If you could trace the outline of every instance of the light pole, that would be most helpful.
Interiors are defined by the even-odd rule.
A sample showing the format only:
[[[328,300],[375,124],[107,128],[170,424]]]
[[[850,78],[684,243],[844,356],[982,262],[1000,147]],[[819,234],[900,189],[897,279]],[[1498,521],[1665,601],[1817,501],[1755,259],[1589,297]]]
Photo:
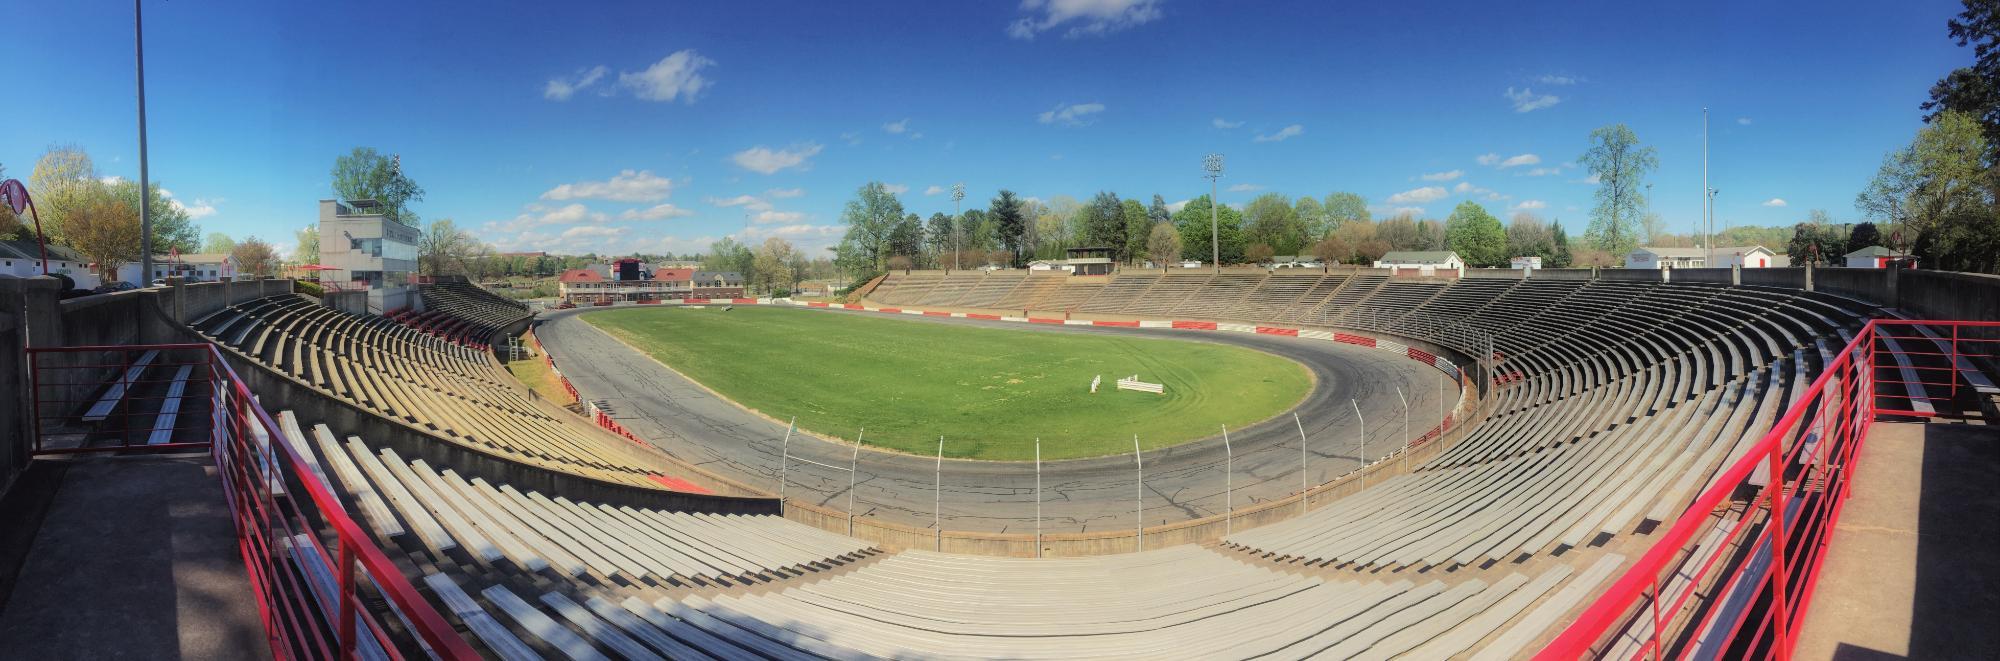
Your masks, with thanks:
[[[934,526],[936,537],[936,550],[942,552],[941,505],[941,479],[942,451],[944,447],[944,436],[940,434],[934,477]]]
[[[1410,440],[1409,433],[1410,410],[1408,401],[1399,385],[1395,388],[1404,409],[1404,426],[1403,443],[1408,444]]]
[[[1709,215],[1709,199],[1712,194],[1708,179],[1708,108],[1702,107],[1702,186],[1704,190],[1704,199],[1701,209],[1701,218],[1703,238],[1704,266],[1706,265],[1707,253],[1712,252],[1712,224]]]
[[[1042,499],[1041,495],[1042,487],[1040,441],[1038,436],[1035,441],[1036,481],[1035,499],[1036,503],[1036,531],[1035,535],[1036,545],[1036,557],[1042,557]]]
[[[961,204],[964,194],[964,185],[960,183],[955,183],[952,189],[952,195],[955,211],[952,221],[953,245],[954,251],[953,270],[960,269],[959,256],[962,249],[960,245],[960,232],[958,227]]]
[[[1211,180],[1211,232],[1212,266],[1219,271],[1220,264],[1219,257],[1219,215],[1217,193],[1217,181],[1223,174],[1223,154],[1209,154],[1204,159],[1205,177]]]
[[[1365,420],[1358,406],[1358,401],[1351,399],[1350,402],[1357,417],[1359,433],[1358,434],[1358,441],[1359,451],[1358,458],[1363,468],[1367,465],[1366,448]]]
[[[134,0],[136,72],[137,84],[139,183],[140,200],[139,209],[141,225],[141,283],[150,282],[153,277],[153,248],[151,228],[149,173],[148,168],[143,45],[143,24],[140,0]]]
[[[1135,433],[1134,438],[1134,452],[1137,474],[1137,480],[1135,492],[1137,503],[1137,526],[1136,530],[1137,542],[1137,550],[1143,551],[1144,536],[1143,493],[1144,489],[1143,482],[1143,459],[1140,449],[1139,438]]]
[[[789,463],[789,439],[792,435],[796,425],[795,415],[791,420],[781,446],[780,491],[779,501],[781,505],[785,500],[787,480],[786,473]]]
[[[1306,495],[1309,490],[1309,477],[1307,469],[1308,454],[1307,445],[1307,437],[1304,431],[1298,415],[1294,413],[1295,425],[1299,432],[1301,440],[1301,491],[1300,496],[1301,515],[1307,510]]]
[[[857,434],[850,465],[850,487],[847,500],[848,528],[849,537],[854,535],[854,497],[857,484],[858,468],[858,456],[861,445],[862,437],[865,433],[865,428],[862,428]]]

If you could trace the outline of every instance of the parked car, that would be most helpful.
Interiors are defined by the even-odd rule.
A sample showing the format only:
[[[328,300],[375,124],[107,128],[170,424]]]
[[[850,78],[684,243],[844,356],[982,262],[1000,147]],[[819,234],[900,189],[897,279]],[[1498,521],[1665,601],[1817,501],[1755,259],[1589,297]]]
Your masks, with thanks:
[[[140,288],[138,286],[129,282],[117,281],[98,286],[93,291],[100,294],[135,290]]]

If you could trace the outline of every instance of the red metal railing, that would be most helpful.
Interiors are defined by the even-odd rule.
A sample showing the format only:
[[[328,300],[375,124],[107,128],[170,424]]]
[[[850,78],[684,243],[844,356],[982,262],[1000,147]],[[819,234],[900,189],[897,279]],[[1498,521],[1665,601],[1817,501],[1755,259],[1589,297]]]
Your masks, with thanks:
[[[35,401],[38,453],[208,448],[222,478],[240,549],[271,650],[277,658],[354,658],[363,647],[373,657],[471,659],[479,657],[374,542],[305,463],[293,445],[214,346],[207,344],[32,348],[28,350]],[[164,379],[153,375],[176,373],[188,366],[173,443],[143,445],[87,443],[77,448],[42,447],[42,437],[76,433],[83,439],[124,437],[101,428],[147,417],[143,403]],[[110,389],[121,386],[123,403],[115,404],[103,420],[83,420]],[[159,352],[137,378],[127,378],[136,357],[155,350]],[[387,620],[364,604],[377,599],[389,605]]]
[[[178,451],[208,447],[214,409],[213,354],[205,343],[143,346],[34,347],[26,349],[34,433],[30,452],[39,455],[103,452]]]
[[[1877,415],[1915,415],[1913,409],[1945,407],[1965,389],[1984,379],[1971,367],[1994,354],[1964,350],[1994,342],[2000,322],[1874,320],[1823,366],[1822,373],[1796,398],[1771,430],[1709,485],[1661,537],[1537,656],[1546,660],[1614,656],[1618,658],[1755,657],[1789,658],[1854,475],[1854,462]],[[1882,378],[1891,373],[1918,378]]]

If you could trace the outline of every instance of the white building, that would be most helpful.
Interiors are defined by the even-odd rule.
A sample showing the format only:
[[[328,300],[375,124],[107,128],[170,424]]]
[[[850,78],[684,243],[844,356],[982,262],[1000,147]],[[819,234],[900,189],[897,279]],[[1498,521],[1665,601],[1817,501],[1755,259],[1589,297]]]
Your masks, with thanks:
[[[1379,259],[1374,262],[1374,267],[1404,270],[1416,270],[1423,275],[1433,275],[1437,270],[1460,271],[1464,270],[1464,263],[1456,251],[1393,251],[1386,253]]]
[[[417,243],[422,230],[390,219],[382,214],[382,204],[374,200],[337,201],[328,199],[319,202],[320,262],[334,270],[324,271],[322,283],[340,287],[367,290],[370,306],[385,311],[410,306],[414,299],[408,286],[409,276],[417,271]]]
[[[213,282],[237,276],[239,272],[235,259],[231,255],[219,253],[192,253],[177,255],[154,255],[153,260],[153,273],[148,276],[142,276],[140,263],[132,262],[121,265],[116,274],[119,280],[143,287],[155,280],[173,277],[183,278],[187,282]]]
[[[1640,247],[1627,255],[1625,268],[1632,269],[1728,268],[1734,266],[1749,268],[1772,268],[1789,266],[1789,259],[1761,246],[1739,246],[1735,247],[1719,247],[1709,250],[1693,248]]]
[[[1067,272],[1073,270],[1073,267],[1062,260],[1035,260],[1028,263],[1028,269],[1032,271],[1046,271],[1059,270]]]
[[[1845,266],[1851,268],[1891,268],[1892,265],[1904,268],[1914,268],[1916,258],[1904,252],[1893,250],[1879,245],[1865,247],[1844,255]]]
[[[0,274],[23,278],[35,277],[42,274],[42,257],[40,245],[32,240],[0,241]],[[95,288],[99,283],[99,277],[92,272],[88,260],[73,249],[57,245],[48,245],[47,250],[48,273],[65,275],[71,278],[76,287],[84,289]]]
[[[1510,263],[1511,268],[1517,270],[1534,270],[1543,268],[1543,262],[1541,256],[1520,256],[1511,258]]]

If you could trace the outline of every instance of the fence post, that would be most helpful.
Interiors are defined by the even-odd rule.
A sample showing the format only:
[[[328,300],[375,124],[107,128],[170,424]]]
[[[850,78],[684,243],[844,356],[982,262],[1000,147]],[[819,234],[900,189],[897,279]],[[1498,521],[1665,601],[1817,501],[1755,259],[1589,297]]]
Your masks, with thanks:
[[[1301,484],[1300,499],[1301,515],[1307,511],[1307,494],[1310,488],[1307,464],[1308,459],[1307,438],[1297,413],[1294,413],[1295,425],[1299,432],[1301,440]]]
[[[854,444],[850,467],[850,487],[847,501],[848,535],[853,536],[855,528],[854,507],[854,499],[858,473],[858,457],[863,435],[865,435],[865,427],[859,430]]]
[[[780,488],[779,499],[782,515],[782,507],[785,500],[787,479],[786,474],[789,462],[789,455],[788,451],[789,439],[796,428],[796,417],[793,416],[781,445]]]
[[[1356,470],[1358,471],[1368,464],[1366,449],[1365,420],[1358,406],[1358,401],[1351,399],[1350,402],[1355,412],[1357,418],[1359,431],[1358,438],[1358,453],[1357,458],[1360,463]]]
[[[1225,536],[1233,534],[1233,452],[1225,424],[1221,428],[1225,447]]]
[[[1144,488],[1143,483],[1143,458],[1140,450],[1139,437],[1135,433],[1134,438],[1134,453],[1137,470],[1137,479],[1135,493],[1137,497],[1137,526],[1136,530],[1137,550],[1143,551],[1144,534],[1143,495]]]
[[[1036,470],[1035,493],[1036,513],[1035,542],[1036,546],[1035,557],[1042,557],[1043,550],[1042,538],[1041,457],[1039,436],[1035,441],[1035,462]]]
[[[1777,443],[1770,449],[1768,457],[1771,517],[1769,524],[1772,528],[1772,553],[1774,576],[1771,606],[1775,657],[1782,661],[1790,659],[1791,627],[1787,592],[1789,579],[1787,550],[1785,510],[1783,443]]]
[[[1410,411],[1409,402],[1398,384],[1395,388],[1404,409],[1404,423],[1403,430],[1404,432],[1402,440],[1406,447],[1410,441],[1409,429]]]
[[[942,552],[941,505],[941,480],[942,452],[944,445],[944,436],[940,435],[939,439],[936,465],[934,475],[934,526],[936,538],[936,550]]]
[[[339,556],[337,634],[341,659],[353,659],[356,645],[356,633],[355,610],[358,606],[356,596],[354,569],[355,559],[353,549],[354,540],[347,539],[344,534],[336,536],[339,547]]]

